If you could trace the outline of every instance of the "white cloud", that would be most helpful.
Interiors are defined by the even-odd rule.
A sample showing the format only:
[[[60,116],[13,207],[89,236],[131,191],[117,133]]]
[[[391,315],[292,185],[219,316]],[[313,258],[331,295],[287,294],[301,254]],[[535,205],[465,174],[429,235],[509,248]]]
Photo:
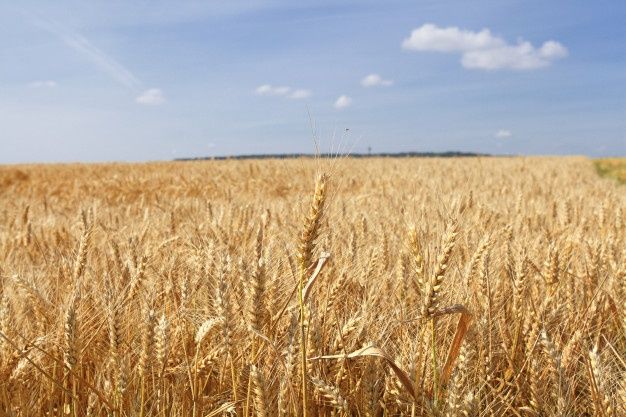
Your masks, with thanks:
[[[506,139],[512,137],[512,133],[510,130],[502,129],[496,132],[494,136],[499,139]]]
[[[361,80],[361,85],[365,87],[384,86],[389,86],[393,85],[393,81],[384,79],[378,74],[369,74]]]
[[[349,97],[345,95],[340,95],[342,96],[338,97],[334,104],[335,108],[340,110],[348,107],[351,106],[352,102],[352,98]]]
[[[52,80],[35,80],[27,85],[31,88],[53,88],[57,86],[56,82]]]
[[[307,98],[311,96],[311,91],[306,89],[293,89],[287,86],[275,86],[268,84],[264,84],[259,86],[255,90],[255,94],[262,96],[281,96],[292,99],[303,99]]]
[[[539,50],[539,54],[543,57],[547,59],[558,59],[566,57],[568,54],[568,50],[563,45],[558,42],[550,40],[550,41],[545,42]]]
[[[498,48],[482,50],[469,51],[463,54],[462,61],[463,67],[470,69],[495,70],[500,69],[529,70],[549,66],[553,60],[565,57],[568,51],[559,43],[553,41],[549,41],[543,44],[541,48],[537,49],[528,42],[521,42],[514,46],[508,45]]]
[[[541,47],[536,48],[529,42],[521,40],[515,45],[509,44],[503,39],[493,35],[489,29],[483,29],[478,32],[460,29],[456,27],[441,28],[433,24],[426,24],[414,30],[410,36],[403,41],[402,45],[403,49],[418,51],[432,51],[450,53],[456,52],[462,54],[461,63],[463,67],[470,69],[493,70],[503,69],[524,70],[530,70],[549,66],[553,61],[566,57],[568,52],[564,46],[558,42],[551,40],[544,42]]]
[[[255,93],[259,95],[267,95],[272,90],[272,86],[270,85],[265,84],[260,86],[255,89]]]
[[[405,49],[421,51],[435,51],[444,52],[465,51],[498,47],[506,44],[503,40],[492,35],[489,29],[483,29],[479,32],[475,32],[466,30],[462,30],[457,27],[440,28],[433,24],[425,24],[422,26],[413,30],[409,38],[404,40],[402,46]]]
[[[310,90],[302,89],[298,89],[292,92],[289,96],[289,98],[294,99],[303,99],[307,98],[311,96],[311,92]]]
[[[289,87],[284,86],[280,86],[278,87],[274,87],[273,91],[278,95],[284,95],[288,94],[291,90],[291,88]]]
[[[140,95],[136,98],[136,102],[140,104],[146,105],[150,105],[154,106],[162,104],[166,101],[162,91],[157,88],[152,88],[145,91]]]
[[[269,84],[265,84],[260,86],[255,90],[256,94],[260,95],[269,96],[283,96],[288,94],[291,90],[291,88],[286,86],[273,86]]]

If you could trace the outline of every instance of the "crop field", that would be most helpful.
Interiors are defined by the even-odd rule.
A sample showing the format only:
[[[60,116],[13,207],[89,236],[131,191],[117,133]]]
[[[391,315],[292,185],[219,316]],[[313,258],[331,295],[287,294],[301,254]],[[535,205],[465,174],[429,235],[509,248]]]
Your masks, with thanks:
[[[593,162],[585,158],[528,158],[413,158],[254,160],[92,165],[25,165],[0,167],[0,416],[447,416],[626,416],[626,185],[598,175]]]

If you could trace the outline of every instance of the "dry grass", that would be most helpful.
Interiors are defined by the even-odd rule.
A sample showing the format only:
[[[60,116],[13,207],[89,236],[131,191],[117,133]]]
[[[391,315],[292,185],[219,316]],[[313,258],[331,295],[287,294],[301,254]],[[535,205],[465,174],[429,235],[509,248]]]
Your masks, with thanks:
[[[584,158],[488,158],[480,159],[387,159],[328,161],[223,161],[134,165],[0,166],[0,415],[15,416],[293,416],[624,416],[626,395],[626,193],[620,184],[597,177],[592,163]]]

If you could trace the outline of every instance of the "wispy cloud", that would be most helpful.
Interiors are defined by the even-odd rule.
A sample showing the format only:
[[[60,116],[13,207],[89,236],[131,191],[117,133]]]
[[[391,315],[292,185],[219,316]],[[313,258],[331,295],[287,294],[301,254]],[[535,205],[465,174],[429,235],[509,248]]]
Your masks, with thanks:
[[[114,80],[128,88],[137,88],[141,84],[138,78],[128,69],[114,58],[97,47],[84,36],[56,22],[38,17],[33,17],[35,25],[45,30],[59,38],[69,47],[90,61],[102,71],[109,75]]]
[[[160,89],[156,88],[152,88],[145,91],[137,97],[136,97],[135,101],[140,104],[154,106],[163,104],[166,101],[163,93]]]
[[[353,99],[346,95],[340,95],[342,96],[338,97],[334,104],[335,109],[341,110],[351,106]]]
[[[499,129],[494,135],[496,138],[501,139],[506,139],[512,137],[512,133],[510,130],[504,129]]]
[[[551,65],[553,61],[566,57],[568,53],[567,49],[561,43],[551,40],[544,42],[539,48],[535,47],[528,41],[519,40],[517,44],[508,44],[503,38],[493,35],[489,29],[483,29],[478,32],[451,27],[442,28],[432,24],[426,24],[412,31],[410,36],[403,41],[402,45],[404,49],[416,51],[431,51],[449,53],[460,53],[462,66],[469,69],[494,70],[504,69],[521,70],[533,70]]]
[[[393,85],[393,81],[391,80],[384,79],[378,74],[369,74],[361,80],[361,85],[365,87],[385,86],[389,86]]]
[[[294,91],[289,95],[289,98],[294,99],[305,99],[311,96],[311,91],[306,89],[298,89]]]
[[[57,86],[57,82],[52,80],[37,80],[29,83],[28,86],[30,88],[53,88]]]
[[[303,99],[307,98],[311,96],[311,91],[306,89],[293,89],[287,86],[275,86],[268,84],[264,84],[259,86],[255,90],[255,94],[263,96],[281,96],[292,99]]]
[[[256,94],[264,96],[283,96],[288,94],[291,90],[291,88],[286,86],[273,86],[269,84],[265,84],[256,88],[255,91]]]

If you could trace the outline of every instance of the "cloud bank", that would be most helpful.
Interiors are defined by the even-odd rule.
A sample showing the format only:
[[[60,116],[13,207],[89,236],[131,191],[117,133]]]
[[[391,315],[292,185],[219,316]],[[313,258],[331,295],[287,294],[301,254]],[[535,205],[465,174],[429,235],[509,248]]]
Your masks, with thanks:
[[[503,38],[493,35],[490,30],[485,28],[477,32],[451,27],[442,28],[430,23],[413,30],[410,36],[403,41],[402,48],[413,51],[430,51],[446,53],[460,53],[462,66],[468,69],[493,70],[507,69],[516,70],[531,70],[549,66],[555,61],[568,56],[568,50],[559,42],[552,40],[547,41],[537,48],[527,41],[519,40],[517,44],[508,44]]]

